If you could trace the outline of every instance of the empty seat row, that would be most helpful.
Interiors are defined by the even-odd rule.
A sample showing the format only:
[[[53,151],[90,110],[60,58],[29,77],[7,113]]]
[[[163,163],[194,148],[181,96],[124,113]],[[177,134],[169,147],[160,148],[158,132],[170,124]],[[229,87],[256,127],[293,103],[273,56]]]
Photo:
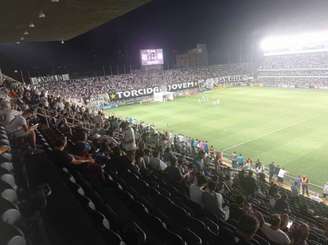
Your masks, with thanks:
[[[0,156],[0,214],[1,218],[0,223],[0,244],[9,245],[22,245],[26,244],[26,240],[23,232],[20,227],[22,217],[19,206],[19,202],[17,192],[18,187],[17,186],[15,178],[15,172],[14,165],[12,161],[12,154],[7,151],[11,148],[7,133],[4,127],[0,125],[0,148],[4,150]]]

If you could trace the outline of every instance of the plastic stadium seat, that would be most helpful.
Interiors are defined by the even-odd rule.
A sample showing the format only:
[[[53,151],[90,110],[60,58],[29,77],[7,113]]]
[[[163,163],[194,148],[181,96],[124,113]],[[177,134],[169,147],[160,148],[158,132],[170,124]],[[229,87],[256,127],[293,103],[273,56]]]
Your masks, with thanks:
[[[9,140],[4,137],[2,138],[0,138],[0,145],[10,145],[10,144]]]
[[[4,130],[0,130],[0,137],[4,137],[7,136],[7,132]]]
[[[0,193],[5,190],[8,189],[13,189],[12,186],[7,183],[0,180]]]
[[[147,236],[145,232],[137,223],[133,222],[124,227],[124,232],[123,230],[122,237],[123,235],[125,239],[124,240],[129,244],[145,244],[145,243],[147,240]]]
[[[5,140],[9,141],[9,139],[7,135],[5,134],[1,134],[0,132],[0,138],[1,140]],[[9,145],[9,144],[10,143],[6,144]]]
[[[216,235],[219,235],[220,229],[218,225],[219,224],[217,224],[211,220],[205,217],[205,218],[202,219],[202,220],[206,225],[210,231]]]
[[[11,172],[5,168],[0,167],[0,176],[4,174],[11,174]]]
[[[0,200],[0,214],[4,213],[6,210],[11,209],[17,209],[16,205],[8,200],[1,197]]]
[[[105,217],[105,215],[97,210],[95,205],[88,197],[84,196],[84,192],[81,192],[82,188],[79,188],[78,192],[79,194],[79,199],[89,214],[90,214],[94,221],[96,226],[100,232],[101,232],[108,243],[113,245],[118,244],[116,245],[121,245],[125,244],[125,243],[119,234],[118,235],[115,231],[111,230],[111,228],[109,220]]]
[[[14,204],[16,204],[18,200],[17,193],[13,189],[9,188],[10,189],[6,189],[1,192],[1,196],[2,198],[7,200]]]
[[[224,226],[220,226],[220,233],[219,237],[222,242],[222,244],[233,245],[235,244],[235,232],[229,228]]]
[[[9,171],[10,172],[14,170],[13,163],[11,162],[4,162],[0,164],[0,167]]]
[[[0,155],[0,162],[11,161],[12,161],[12,157],[11,153],[4,153]]]
[[[108,230],[110,231],[107,231],[105,236],[106,240],[110,243],[108,244],[119,245],[126,245],[126,244],[123,240],[119,234],[112,230]]]
[[[166,229],[165,236],[165,243],[163,244],[172,245],[187,245],[187,244],[182,238],[182,237],[177,234],[171,231],[167,230]]]
[[[26,242],[23,234],[19,229],[12,225],[6,223],[0,222],[0,244],[3,245],[26,245]]]
[[[1,181],[2,181],[8,184],[15,190],[17,189],[17,187],[14,176],[11,174],[7,174],[9,173],[5,174],[4,174],[0,176]]]
[[[8,224],[14,225],[15,224],[21,219],[21,215],[19,211],[16,209],[9,209],[5,211],[2,214],[2,221]]]
[[[25,245],[26,243],[26,241],[24,237],[22,236],[15,236],[11,238],[10,241],[6,244],[9,245]]]
[[[180,230],[175,229],[175,232],[181,236],[187,243],[187,244],[194,245],[200,245],[204,244],[202,239],[196,234],[188,228],[189,229],[178,229]]]
[[[19,210],[18,210],[16,205],[10,201],[6,199],[1,197],[0,200],[0,214],[2,222],[4,222],[10,224],[14,224],[19,220],[21,216]]]

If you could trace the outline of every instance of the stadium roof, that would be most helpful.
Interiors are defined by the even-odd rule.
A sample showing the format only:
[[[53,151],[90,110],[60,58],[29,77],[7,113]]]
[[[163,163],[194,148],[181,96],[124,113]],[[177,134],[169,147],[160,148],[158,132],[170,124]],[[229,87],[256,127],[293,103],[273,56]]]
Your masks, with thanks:
[[[22,0],[1,0],[0,5],[0,43],[23,41],[44,41],[67,40],[77,36],[130,11],[152,0]]]

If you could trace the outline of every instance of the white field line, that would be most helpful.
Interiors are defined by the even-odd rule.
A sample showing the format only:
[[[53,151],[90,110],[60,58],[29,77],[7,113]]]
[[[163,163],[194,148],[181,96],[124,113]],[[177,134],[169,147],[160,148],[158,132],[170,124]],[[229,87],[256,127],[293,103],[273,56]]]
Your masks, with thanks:
[[[258,140],[265,137],[284,130],[295,126],[300,124],[314,119],[315,118],[310,118],[312,119],[303,120],[295,123],[288,126],[277,129],[269,132],[253,139],[247,141],[232,145],[227,147],[222,150],[224,152],[228,150],[230,150],[239,147],[239,146],[247,144]]]

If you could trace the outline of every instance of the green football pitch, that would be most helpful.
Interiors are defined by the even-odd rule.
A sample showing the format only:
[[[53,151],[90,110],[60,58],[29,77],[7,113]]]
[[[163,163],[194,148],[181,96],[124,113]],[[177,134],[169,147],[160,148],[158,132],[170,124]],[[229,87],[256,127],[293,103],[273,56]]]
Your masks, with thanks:
[[[258,158],[266,164],[273,161],[287,169],[291,175],[307,174],[312,184],[323,185],[328,179],[328,91],[295,89],[254,88],[247,87],[243,88],[222,88],[189,97],[178,98],[174,101],[163,103],[140,104],[120,107],[106,112],[123,118],[132,117],[154,125],[158,128],[204,140],[208,140],[209,144],[229,155],[234,151],[256,160]],[[208,102],[200,102],[201,96],[207,96]],[[220,100],[219,105],[213,102]]]

